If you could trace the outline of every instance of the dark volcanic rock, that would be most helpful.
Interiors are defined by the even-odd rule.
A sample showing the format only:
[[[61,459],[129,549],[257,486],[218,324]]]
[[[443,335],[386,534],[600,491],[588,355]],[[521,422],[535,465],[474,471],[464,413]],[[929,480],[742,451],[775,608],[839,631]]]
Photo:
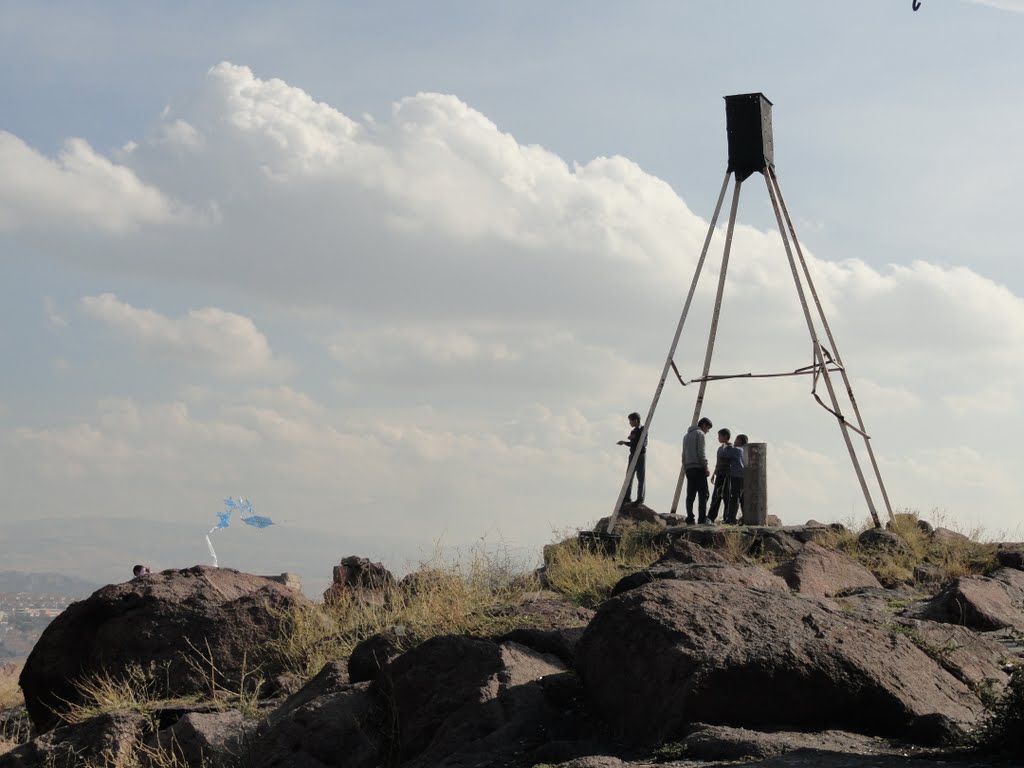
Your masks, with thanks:
[[[948,584],[916,613],[917,617],[952,624],[961,624],[970,628],[983,631],[994,630],[1009,627],[1024,631],[1024,612],[1021,605],[1024,600],[1024,589],[1018,588],[1009,574],[1021,574],[1022,572],[1009,569],[1001,569],[989,577],[971,576],[957,578]]]
[[[833,728],[927,739],[974,722],[983,708],[964,684],[951,676],[906,637],[846,615],[823,604],[784,593],[708,583],[661,580],[627,592],[603,603],[577,646],[577,667],[590,699],[600,713],[630,742],[650,746],[681,735],[690,722],[756,727],[770,725],[800,730]]]
[[[253,739],[245,765],[258,768],[374,768],[382,764],[382,740],[388,722],[370,691],[371,683],[363,683],[344,687],[337,691],[312,698],[284,714],[276,713],[259,727],[259,734]]]
[[[203,713],[195,712],[187,714],[170,727],[147,739],[147,746],[154,754],[162,756],[173,765],[204,766],[229,765],[243,759],[249,735],[255,731],[255,723],[246,721],[238,711],[230,710],[221,712]]]
[[[791,588],[800,594],[823,597],[831,597],[847,590],[864,587],[881,587],[880,583],[868,569],[845,554],[818,546],[812,542],[807,542],[792,559],[776,568],[775,573],[784,579]]]
[[[348,599],[353,599],[362,603],[377,605],[383,605],[397,585],[395,578],[381,563],[371,561],[366,557],[350,556],[342,559],[333,571],[333,582],[325,591],[323,596],[325,605],[333,605]]]
[[[403,638],[398,636],[394,631],[383,633],[377,633],[358,643],[350,655],[347,666],[349,681],[353,683],[373,681],[377,679],[381,670],[387,663],[400,655],[403,648]]]
[[[741,587],[787,592],[789,588],[783,580],[758,566],[718,563],[652,567],[629,575],[620,580],[613,589],[612,596],[616,595],[654,581],[663,579],[708,582],[719,584],[729,584]]]
[[[726,726],[713,726],[700,724],[693,727],[682,742],[687,758],[706,761],[739,760],[755,758],[764,759],[797,751],[812,749],[825,752],[865,754],[906,752],[906,745],[899,745],[881,738],[833,730],[810,733],[787,731],[766,732]]]
[[[619,534],[628,529],[640,524],[646,524],[661,528],[666,528],[666,520],[656,512],[643,504],[637,503],[630,503],[624,505],[620,510],[615,522],[614,533]],[[594,532],[605,533],[611,516],[600,518],[593,528]]]
[[[514,617],[525,626],[546,629],[572,628],[585,626],[593,618],[594,610],[575,605],[562,596],[554,592],[544,590],[527,594],[516,604],[503,607],[494,611],[493,616],[508,618]]]
[[[563,629],[545,630],[528,627],[518,628],[493,639],[498,643],[513,642],[531,649],[539,653],[553,656],[571,668],[575,660],[575,647],[586,628],[581,626]]]
[[[967,536],[963,534],[944,527],[937,527],[931,533],[931,537],[932,541],[939,544],[950,545],[971,543],[971,539]]]
[[[346,690],[350,687],[350,681],[347,665],[339,661],[332,661],[325,664],[319,673],[298,690],[287,698],[271,713],[267,719],[272,722],[276,722],[288,716],[296,710],[316,699]]]
[[[397,749],[404,760],[414,760],[412,765],[428,766],[464,763],[467,756],[518,752],[543,743],[550,724],[558,718],[558,712],[546,694],[544,680],[550,676],[559,677],[566,669],[556,658],[543,655],[515,643],[498,644],[491,641],[461,636],[443,636],[430,639],[388,664],[384,669],[385,694],[397,725]]]
[[[1024,570],[1024,543],[1000,543],[996,550],[996,557],[998,564],[1002,567]]]
[[[693,542],[683,538],[675,538],[663,555],[656,561],[654,565],[699,564],[726,564],[726,559],[713,550],[707,549]]]
[[[879,550],[897,554],[910,554],[910,548],[900,536],[892,531],[880,528],[867,528],[858,537],[858,542],[867,549]]]
[[[997,694],[1003,690],[1009,678],[1003,667],[1008,654],[1004,645],[994,638],[973,631],[963,626],[906,618],[901,618],[896,622],[909,630],[909,637],[945,669],[974,690],[987,687]]]
[[[28,711],[37,729],[42,732],[56,726],[68,703],[81,700],[74,683],[83,677],[103,671],[115,679],[124,678],[132,667],[153,670],[154,695],[166,697],[206,693],[210,684],[185,658],[199,659],[200,654],[210,656],[219,673],[217,684],[236,691],[243,668],[261,667],[261,675],[270,680],[282,671],[274,657],[267,653],[267,642],[279,635],[283,615],[297,605],[311,605],[300,593],[264,578],[228,569],[197,566],[182,570],[170,570],[102,588],[86,600],[73,603],[46,628],[26,662],[20,680]]]
[[[78,724],[58,727],[0,756],[0,768],[39,768],[96,765],[129,765],[149,726],[149,720],[140,713],[114,712],[100,715]]]

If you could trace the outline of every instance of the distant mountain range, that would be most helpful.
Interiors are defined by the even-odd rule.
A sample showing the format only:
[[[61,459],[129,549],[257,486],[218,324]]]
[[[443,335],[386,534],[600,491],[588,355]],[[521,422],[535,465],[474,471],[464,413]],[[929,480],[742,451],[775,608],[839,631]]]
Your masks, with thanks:
[[[35,573],[19,571],[0,571],[0,592],[18,592],[32,594],[43,594],[50,593],[67,595],[73,597],[83,597],[87,596],[99,588],[99,584],[75,577],[57,573]]]

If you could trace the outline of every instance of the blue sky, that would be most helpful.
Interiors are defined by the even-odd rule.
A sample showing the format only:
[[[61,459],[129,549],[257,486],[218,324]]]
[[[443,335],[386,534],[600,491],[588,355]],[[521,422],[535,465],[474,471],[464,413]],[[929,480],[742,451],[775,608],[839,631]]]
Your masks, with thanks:
[[[681,3],[339,4],[0,3],[0,161],[0,298],[1,302],[0,444],[8,474],[0,516],[9,521],[95,521],[96,539],[75,563],[82,575],[115,577],[121,557],[167,567],[205,560],[200,534],[226,494],[249,496],[259,512],[287,522],[235,556],[238,566],[272,572],[305,536],[318,547],[316,573],[354,548],[400,566],[434,543],[500,539],[524,551],[607,513],[620,480],[625,414],[649,403],[725,168],[724,94],[762,90],[774,103],[776,164],[784,193],[817,273],[895,504],[994,533],[1014,530],[1015,464],[995,443],[1022,426],[1016,385],[1024,323],[1015,186],[1019,171],[1021,1],[896,3],[718,2]],[[722,384],[708,401],[709,416],[770,443],[773,509],[787,520],[863,518],[865,512],[834,423],[812,403],[803,384]],[[716,361],[725,371],[807,365],[807,342],[761,179],[745,185],[736,247]],[[651,506],[666,511],[691,394],[670,392],[652,430]],[[180,524],[181,546],[156,548],[138,528],[98,522],[128,518]],[[711,279],[677,359],[699,366]],[[32,549],[26,533],[24,561],[56,568],[68,543]]]

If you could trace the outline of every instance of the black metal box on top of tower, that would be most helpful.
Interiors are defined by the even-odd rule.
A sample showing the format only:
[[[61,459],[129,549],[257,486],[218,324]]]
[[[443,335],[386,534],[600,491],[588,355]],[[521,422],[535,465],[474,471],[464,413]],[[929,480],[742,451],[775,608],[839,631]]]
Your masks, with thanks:
[[[765,168],[774,165],[771,115],[772,103],[761,93],[750,93],[724,97],[726,102],[727,133],[728,141],[728,171],[736,173],[738,181],[742,181],[755,172],[763,172]]]

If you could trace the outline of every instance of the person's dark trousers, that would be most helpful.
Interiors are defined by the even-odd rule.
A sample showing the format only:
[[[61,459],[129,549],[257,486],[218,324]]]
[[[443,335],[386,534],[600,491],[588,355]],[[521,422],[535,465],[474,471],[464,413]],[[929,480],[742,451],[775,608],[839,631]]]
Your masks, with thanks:
[[[693,523],[693,504],[695,497],[699,496],[698,509],[699,516],[698,522],[702,523],[706,522],[706,512],[709,493],[706,470],[700,466],[696,468],[686,468],[686,478],[687,490],[685,504],[688,523]]]
[[[711,500],[710,507],[708,511],[708,519],[714,522],[717,518],[719,509],[723,506],[723,502],[726,502],[725,506],[726,510],[725,518],[725,522],[729,522],[727,513],[730,483],[728,475],[716,475]]]
[[[645,473],[646,455],[643,451],[640,455],[636,465],[634,474],[636,481],[636,494],[635,498],[638,503],[642,503],[645,498]],[[631,479],[630,492],[632,492],[632,477]],[[631,456],[630,461],[633,461]]]
[[[744,485],[744,478],[741,476],[732,476],[729,482],[729,490],[725,516],[725,522],[732,524],[737,524],[739,507],[742,500]]]

